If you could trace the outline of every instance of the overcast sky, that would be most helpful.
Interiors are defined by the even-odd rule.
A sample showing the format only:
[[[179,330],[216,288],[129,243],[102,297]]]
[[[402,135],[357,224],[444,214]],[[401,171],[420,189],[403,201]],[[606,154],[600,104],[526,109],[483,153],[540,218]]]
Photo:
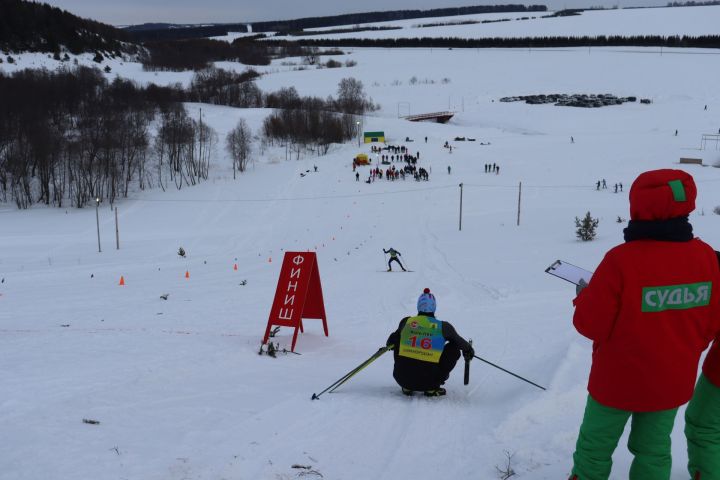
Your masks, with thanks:
[[[50,4],[65,9],[76,15],[97,20],[114,25],[136,24],[150,22],[185,23],[227,23],[290,19],[314,16],[323,16],[359,12],[410,9],[425,9],[477,5],[488,5],[518,3],[547,5],[549,9],[597,6],[650,6],[667,4],[667,0],[554,0],[525,2],[509,0],[492,1],[482,0],[471,1],[439,0],[366,0],[362,2],[352,3],[339,2],[335,0],[181,0],[43,0]]]

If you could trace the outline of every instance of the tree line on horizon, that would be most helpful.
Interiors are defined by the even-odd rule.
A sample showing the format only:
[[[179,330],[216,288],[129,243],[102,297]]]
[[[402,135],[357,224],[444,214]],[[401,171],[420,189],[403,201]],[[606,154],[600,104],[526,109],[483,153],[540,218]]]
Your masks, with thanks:
[[[291,20],[277,21],[254,22],[250,23],[253,32],[286,32],[299,31],[310,28],[331,27],[345,25],[352,25],[422,18],[428,18],[490,13],[521,12],[543,12],[548,10],[546,5],[505,4],[503,5],[482,5],[462,7],[452,7],[423,10],[400,10],[367,12],[318,17],[310,17]]]
[[[643,35],[627,36],[555,36],[533,37],[498,37],[476,38],[436,37],[364,39],[355,38],[333,39],[301,39],[292,41],[272,39],[265,42],[275,46],[285,46],[290,43],[308,47],[401,48],[549,48],[572,47],[664,47],[687,48],[720,48],[720,35],[680,36]]]

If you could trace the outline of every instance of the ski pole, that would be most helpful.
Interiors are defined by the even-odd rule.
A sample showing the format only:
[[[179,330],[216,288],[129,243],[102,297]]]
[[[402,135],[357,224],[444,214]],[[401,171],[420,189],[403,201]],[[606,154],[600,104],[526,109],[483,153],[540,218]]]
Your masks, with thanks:
[[[526,382],[543,390],[546,390],[546,388],[539,385],[520,376],[488,361],[476,355],[473,357],[476,358],[492,366],[513,376]]]
[[[332,393],[339,387],[374,361],[387,351],[392,350],[393,346],[392,345],[380,348],[372,357],[358,367],[352,371],[338,383],[329,390],[329,393]]]
[[[361,370],[363,369],[388,350],[390,350],[394,347],[391,345],[389,346],[380,348],[376,353],[367,360],[328,387],[319,394],[313,394],[312,399],[319,399],[320,395],[321,395],[327,391],[331,393],[337,388],[344,383]]]
[[[381,348],[369,358],[354,369],[349,372],[332,384],[318,394],[313,393],[311,399],[314,400],[318,399],[321,395],[330,390],[333,390],[339,386],[365,367],[371,363],[380,356],[387,351],[392,349],[394,345],[391,345]]]
[[[469,383],[470,363],[471,358],[467,358],[465,359],[464,380],[464,385],[468,385]],[[470,340],[469,343],[472,347],[472,340]]]

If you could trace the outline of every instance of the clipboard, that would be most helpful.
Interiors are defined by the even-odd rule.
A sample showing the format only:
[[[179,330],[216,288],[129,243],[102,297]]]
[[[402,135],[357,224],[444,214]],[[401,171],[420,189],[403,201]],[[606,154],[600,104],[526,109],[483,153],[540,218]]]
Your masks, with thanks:
[[[581,279],[588,283],[590,282],[593,272],[581,268],[561,260],[556,260],[544,271],[547,273],[574,284],[577,285]]]

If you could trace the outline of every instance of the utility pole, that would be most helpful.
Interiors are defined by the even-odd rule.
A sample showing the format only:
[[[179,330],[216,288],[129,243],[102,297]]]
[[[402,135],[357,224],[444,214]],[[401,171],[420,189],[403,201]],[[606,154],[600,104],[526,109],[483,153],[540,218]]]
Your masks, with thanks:
[[[116,237],[116,249],[119,250],[119,234],[118,215],[118,209],[119,208],[115,207],[115,217]]]
[[[100,198],[96,196],[96,218],[97,230],[98,248],[98,252],[101,253],[100,233],[99,228],[99,208]]]
[[[202,136],[202,110],[200,107],[199,112],[199,121],[198,142],[198,155],[197,164],[201,166],[202,152],[202,145],[203,141]]]
[[[517,217],[517,226],[521,225],[520,224],[521,201],[522,182],[519,182],[518,200]]]
[[[460,195],[459,214],[459,231],[463,230],[462,229],[462,211],[463,191],[463,182],[459,184],[460,191]]]

